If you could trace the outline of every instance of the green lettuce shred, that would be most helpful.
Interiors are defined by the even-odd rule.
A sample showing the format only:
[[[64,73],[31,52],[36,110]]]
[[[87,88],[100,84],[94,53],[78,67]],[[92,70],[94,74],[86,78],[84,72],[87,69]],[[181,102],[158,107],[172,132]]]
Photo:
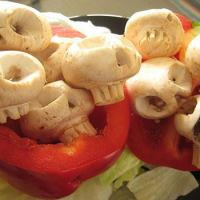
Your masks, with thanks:
[[[129,182],[127,186],[132,193],[133,191],[133,193],[137,200],[171,200],[176,200],[179,196],[183,196],[189,193],[193,190],[198,187],[198,183],[194,177],[190,172],[187,172],[165,167],[157,167],[137,177]]]
[[[131,180],[139,173],[139,170],[144,162],[141,161],[133,155],[133,154],[127,147],[123,152],[118,160],[107,170],[99,176],[101,183],[107,185],[113,184],[114,188],[117,189],[122,186],[124,182],[127,182]]]

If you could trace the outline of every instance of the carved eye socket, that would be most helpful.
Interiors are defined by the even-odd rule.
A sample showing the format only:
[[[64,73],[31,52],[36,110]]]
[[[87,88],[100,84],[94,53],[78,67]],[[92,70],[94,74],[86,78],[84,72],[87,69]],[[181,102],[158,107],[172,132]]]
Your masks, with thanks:
[[[180,113],[188,115],[193,113],[197,105],[197,99],[193,97],[191,97],[191,98],[181,105],[179,109],[178,113]]]
[[[11,66],[8,72],[6,73],[4,78],[13,82],[16,82],[21,80],[22,76],[22,72],[20,68],[16,66],[12,65],[14,66]]]
[[[121,67],[127,65],[127,66],[131,66],[131,65],[130,54],[129,56],[128,52],[124,51],[126,50],[121,48],[116,48],[116,56],[118,67]]]
[[[173,65],[172,65],[169,70],[168,75],[169,80],[170,80],[175,84],[181,88],[184,89],[190,89],[191,85],[191,76],[189,72],[187,71],[186,67],[183,66],[177,63]]]

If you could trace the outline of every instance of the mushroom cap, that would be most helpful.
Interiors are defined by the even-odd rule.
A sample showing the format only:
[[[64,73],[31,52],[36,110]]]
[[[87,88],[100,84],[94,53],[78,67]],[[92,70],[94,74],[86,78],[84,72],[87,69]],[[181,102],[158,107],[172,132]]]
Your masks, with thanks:
[[[141,62],[141,57],[133,45],[126,39],[124,37],[112,34],[101,35],[92,37],[88,37],[77,42],[71,45],[66,53],[62,67],[62,71],[65,81],[71,84],[76,87],[85,88],[90,89],[102,85],[108,85],[114,82],[124,80],[138,72]]]
[[[140,53],[144,57],[142,58],[148,59],[156,57],[165,57],[169,56],[169,57],[174,55],[178,52],[181,47],[183,41],[184,31],[181,23],[177,16],[171,11],[167,9],[151,9],[148,10],[137,12],[132,15],[128,21],[125,27],[125,37],[129,39],[136,47]]]
[[[21,104],[31,101],[39,94],[46,81],[44,69],[42,65],[37,59],[30,55],[26,53],[18,51],[2,51],[0,54],[0,108],[5,107]]]
[[[20,120],[21,129],[25,135],[31,138],[37,139],[44,143],[48,142],[57,141],[65,133],[66,129],[71,128],[74,124],[79,123],[82,121],[88,121],[88,116],[94,108],[94,104],[90,95],[87,91],[80,89],[74,89],[70,87],[62,81],[57,81],[45,85],[36,100],[37,106],[30,111],[27,115],[23,116]]]
[[[51,28],[47,20],[43,17],[41,13],[34,9],[30,7],[21,4],[10,2],[4,1],[0,1],[0,50],[20,50],[28,52],[38,51],[44,49],[49,45],[51,37],[52,37]]]
[[[186,51],[185,57],[185,61],[186,65],[191,73],[192,73],[192,75],[195,79],[200,80],[200,35],[199,35],[195,37],[189,44]]]
[[[37,52],[33,54],[36,58],[38,58],[43,65],[45,69],[47,82],[52,82],[63,79],[61,68],[62,63],[66,52],[69,47],[73,42],[78,41],[78,39],[68,38],[53,36],[50,43],[48,47],[42,51]]]
[[[139,73],[127,80],[127,87],[129,91],[132,102],[133,107],[135,107],[137,111],[142,117],[152,119],[159,119],[164,118],[176,112],[181,103],[183,99],[191,94],[192,86],[192,80],[191,75],[184,64],[174,59],[166,57],[162,57],[158,58],[154,58],[146,61],[142,63]]]

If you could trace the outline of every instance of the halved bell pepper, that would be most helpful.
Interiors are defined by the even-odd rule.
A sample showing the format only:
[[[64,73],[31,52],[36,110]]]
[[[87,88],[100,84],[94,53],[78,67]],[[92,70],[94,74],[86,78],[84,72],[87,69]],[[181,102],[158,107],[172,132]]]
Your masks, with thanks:
[[[132,151],[137,157],[145,162],[155,165],[172,167],[181,170],[191,171],[195,171],[200,170],[192,165],[192,157],[193,153],[192,142],[186,139],[177,132],[174,125],[174,120],[173,116],[165,119],[163,119],[158,122],[149,119],[145,119],[141,117],[134,111],[131,116],[131,122],[129,135],[128,140],[128,145]]]
[[[39,144],[35,141],[30,139],[21,137],[20,130],[16,123],[9,124],[9,127],[4,126],[0,126],[0,176],[6,179],[13,186],[31,195],[44,198],[59,198],[70,194],[77,189],[81,182],[100,173],[110,166],[118,157],[123,149],[127,139],[130,119],[130,111],[128,99],[126,97],[123,101],[115,104],[96,108],[90,117],[91,121],[98,131],[97,136],[81,136],[68,146],[61,143],[55,144]],[[60,27],[52,27],[53,33],[55,35],[66,37],[85,37],[84,35],[77,31]]]
[[[94,136],[81,136],[68,146],[61,143],[55,144],[39,144],[31,139],[20,136],[20,132],[16,128],[18,134],[13,130],[5,126],[0,126],[0,174],[13,186],[25,192],[34,196],[46,198],[57,198],[68,195],[78,188],[81,182],[104,171],[108,167],[117,159],[124,147],[128,134],[130,114],[129,103],[127,98],[121,102],[111,105],[96,108],[91,117],[91,121],[98,131],[98,135]]]

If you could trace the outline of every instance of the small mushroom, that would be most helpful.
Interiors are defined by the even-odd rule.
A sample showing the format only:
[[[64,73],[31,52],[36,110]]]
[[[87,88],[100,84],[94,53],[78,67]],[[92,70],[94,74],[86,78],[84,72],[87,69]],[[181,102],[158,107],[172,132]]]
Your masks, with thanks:
[[[185,137],[193,142],[193,153],[192,164],[197,167],[200,168],[200,95],[196,95],[198,96],[193,96],[188,99],[180,108],[178,112],[175,116],[174,120],[176,129],[179,134]]]
[[[152,119],[159,119],[167,117],[176,112],[186,97],[190,95],[192,86],[192,80],[191,75],[184,64],[174,59],[166,57],[159,58],[154,58],[146,61],[142,63],[139,73],[127,80],[127,87],[129,91],[133,107],[135,107],[137,111],[142,117]]]
[[[30,55],[26,53],[17,51],[1,51],[0,54],[0,123],[6,123],[8,116],[12,119],[19,119],[23,115],[27,114],[29,110],[29,104],[33,99],[37,97],[45,83],[45,72],[43,67],[41,63],[37,59]]]
[[[0,50],[20,50],[28,52],[38,51],[42,50],[46,48],[50,42],[51,36],[52,36],[51,32],[51,28],[47,20],[43,17],[41,13],[34,9],[30,7],[21,4],[5,1],[0,1]]]
[[[174,55],[178,52],[181,47],[183,41],[184,31],[181,23],[177,16],[171,11],[167,9],[152,9],[148,10],[137,12],[132,15],[128,21],[125,27],[125,37],[132,41],[136,47],[143,57],[143,58],[148,59],[156,57],[169,57]]]
[[[190,98],[180,107],[179,111],[175,116],[175,126],[178,132],[178,133],[192,141],[197,145],[200,147],[200,96],[198,95]]]
[[[63,79],[61,68],[62,62],[65,54],[70,45],[78,39],[74,39],[61,37],[53,36],[55,37],[52,37],[51,41],[48,47],[42,51],[32,54],[37,58],[38,58],[43,65],[45,69],[47,82],[52,82]]]
[[[195,37],[189,44],[186,51],[185,57],[185,61],[186,65],[194,78],[200,81],[200,35],[199,35]]]
[[[87,91],[80,89],[74,89],[70,87],[62,81],[57,81],[48,84],[44,86],[42,90],[37,99],[38,106],[33,109],[26,115],[21,118],[20,121],[21,128],[24,135],[37,140],[44,143],[49,143],[53,142],[60,141],[64,143],[68,143],[81,134],[94,135],[96,134],[96,131],[92,125],[89,121],[88,116],[94,109],[94,104],[91,95]]]
[[[65,81],[75,87],[84,88],[90,90],[93,96],[96,105],[104,105],[114,103],[120,101],[124,99],[124,91],[123,89],[125,80],[133,75],[138,72],[141,62],[141,57],[131,42],[126,39],[122,36],[111,34],[107,34],[99,36],[88,37],[77,42],[71,45],[66,53],[62,67],[62,71]]]

